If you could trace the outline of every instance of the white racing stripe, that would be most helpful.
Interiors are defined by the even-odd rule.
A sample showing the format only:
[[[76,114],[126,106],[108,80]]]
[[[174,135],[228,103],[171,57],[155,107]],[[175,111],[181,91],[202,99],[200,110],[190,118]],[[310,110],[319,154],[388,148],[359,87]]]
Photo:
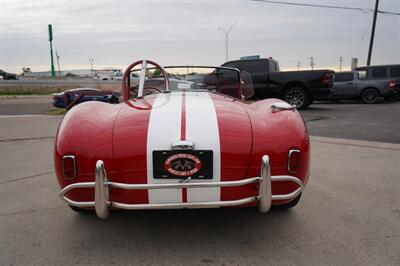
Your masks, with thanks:
[[[182,120],[182,92],[173,92],[169,94],[159,94],[154,102],[152,111],[150,116],[147,143],[147,180],[149,184],[160,183],[178,183],[182,179],[174,179],[162,180],[153,178],[153,173],[152,154],[153,150],[170,150],[172,143],[181,139]],[[185,134],[186,140],[193,141],[196,150],[213,150],[213,180],[192,180],[188,182],[220,182],[220,148],[218,124],[217,117],[214,105],[210,95],[206,92],[185,92],[186,128]],[[149,203],[177,203],[182,202],[182,189],[158,189],[158,190],[148,190],[149,199]],[[220,201],[220,188],[191,188],[187,190],[187,202]]]
[[[174,179],[162,180],[153,178],[153,169],[152,154],[153,150],[170,150],[173,142],[180,140],[181,126],[182,94],[181,92],[173,92],[171,93],[160,93],[154,101],[152,110],[150,115],[149,122],[147,140],[147,181],[149,184],[162,183],[175,183],[180,181],[182,179]],[[182,202],[182,193],[180,189],[157,189],[155,190],[148,190],[149,203],[175,203]]]
[[[204,182],[220,182],[220,146],[218,122],[216,112],[213,101],[208,92],[186,92],[186,136],[187,140],[193,141],[196,150],[213,150],[213,180],[204,180]],[[187,198],[188,202],[220,201],[220,188],[191,188],[187,190]],[[192,180],[192,182],[202,182],[199,180]]]

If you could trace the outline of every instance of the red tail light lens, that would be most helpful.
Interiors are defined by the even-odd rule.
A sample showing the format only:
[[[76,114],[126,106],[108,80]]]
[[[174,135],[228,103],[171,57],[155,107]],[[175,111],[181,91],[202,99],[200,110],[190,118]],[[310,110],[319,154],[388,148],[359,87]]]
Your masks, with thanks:
[[[394,80],[390,80],[388,83],[389,87],[391,88],[395,88],[396,86],[396,81]]]
[[[298,172],[300,170],[301,166],[301,153],[299,149],[290,149],[288,155],[288,172],[293,174]]]
[[[321,82],[324,84],[331,84],[332,82],[332,74],[328,73],[326,74],[322,77]]]
[[[62,170],[64,178],[64,179],[69,180],[75,179],[77,175],[76,165],[75,156],[71,155],[65,155],[67,156],[63,156],[62,163]]]

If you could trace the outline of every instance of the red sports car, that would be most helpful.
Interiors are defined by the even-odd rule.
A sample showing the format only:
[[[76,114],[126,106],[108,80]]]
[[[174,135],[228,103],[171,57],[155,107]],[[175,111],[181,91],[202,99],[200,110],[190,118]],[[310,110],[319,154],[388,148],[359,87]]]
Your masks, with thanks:
[[[54,148],[54,162],[58,181],[61,187],[60,197],[74,210],[80,212],[94,209],[100,218],[108,217],[111,209],[137,210],[144,209],[208,208],[258,206],[259,212],[267,212],[272,205],[289,208],[297,204],[309,177],[310,150],[308,133],[302,117],[294,107],[278,99],[268,99],[251,103],[243,101],[252,95],[253,90],[249,74],[233,68],[195,66],[163,67],[149,60],[141,60],[130,65],[124,73],[123,84],[123,99],[121,103],[86,102],[73,107],[64,117],[59,127]],[[130,84],[129,75],[134,72],[140,72],[138,84]]]

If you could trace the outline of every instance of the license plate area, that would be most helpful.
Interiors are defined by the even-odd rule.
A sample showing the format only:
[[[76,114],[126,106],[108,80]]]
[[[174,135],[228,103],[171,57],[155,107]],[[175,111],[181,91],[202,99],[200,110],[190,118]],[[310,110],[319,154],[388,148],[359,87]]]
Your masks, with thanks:
[[[185,179],[190,176],[193,179],[213,179],[213,150],[162,150],[160,151],[153,151],[153,175],[154,179]]]

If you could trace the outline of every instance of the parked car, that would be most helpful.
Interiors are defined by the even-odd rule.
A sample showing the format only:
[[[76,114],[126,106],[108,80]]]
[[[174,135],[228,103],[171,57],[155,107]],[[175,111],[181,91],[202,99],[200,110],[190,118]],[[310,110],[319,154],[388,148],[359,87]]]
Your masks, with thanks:
[[[309,177],[310,147],[306,126],[300,114],[294,107],[279,99],[268,99],[251,103],[243,102],[244,95],[252,95],[252,85],[246,83],[237,69],[216,67],[162,67],[153,61],[141,60],[130,65],[124,74],[123,83],[123,101],[117,105],[96,101],[86,102],[73,107],[65,115],[59,127],[55,142],[54,153],[55,172],[61,188],[60,198],[75,211],[84,212],[92,208],[100,218],[108,218],[111,209],[123,209],[128,210],[151,209],[244,207],[258,206],[259,212],[267,212],[272,204],[281,208],[291,208],[297,204]],[[223,94],[215,83],[208,84],[209,75],[217,75],[219,70],[229,71],[236,79],[223,80],[223,89],[232,95]],[[164,82],[149,83],[152,78],[145,79],[149,64],[155,66],[162,74]],[[137,92],[132,89],[129,76],[131,71],[140,64],[142,71]],[[193,72],[197,79],[187,79],[189,69],[200,69]],[[170,88],[169,75],[175,73]],[[232,86],[228,91],[229,80]],[[202,80],[197,77],[204,76]]]
[[[400,82],[400,64],[393,64],[391,65],[376,65],[360,67],[356,68],[355,70],[359,72],[361,79],[394,79],[398,82]]]
[[[378,101],[379,97],[384,97],[387,99],[391,99],[397,96],[398,92],[395,88],[395,81],[386,79],[367,79],[357,71],[351,72],[339,72],[335,73],[334,81],[333,92],[331,99],[333,100],[350,99],[360,99],[364,102],[369,104],[374,103]]]
[[[236,68],[242,71],[245,71],[251,74],[255,93],[253,99],[278,98],[282,99],[292,105],[296,106],[300,109],[305,108],[312,104],[313,100],[325,99],[329,98],[331,92],[333,75],[334,71],[330,70],[291,71],[281,72],[277,61],[271,58],[266,58],[262,59],[238,60],[225,62],[222,66]]]
[[[360,67],[356,68],[356,69],[360,74],[360,78],[362,79],[375,80],[385,80],[397,83],[397,84],[400,83],[400,64],[393,64],[389,65],[376,65]],[[385,99],[389,100],[399,100],[400,89],[396,89],[398,93],[398,94],[388,98]]]
[[[12,73],[5,72],[5,71],[0,69],[0,77],[1,75],[2,79],[7,80],[14,80],[18,79],[17,75]]]
[[[114,103],[118,102],[119,93],[110,91],[101,91],[97,89],[91,88],[75,88],[77,89],[72,89],[62,92],[53,94],[53,106],[60,108],[67,108],[73,104],[76,104],[88,101],[94,101],[109,102]]]

